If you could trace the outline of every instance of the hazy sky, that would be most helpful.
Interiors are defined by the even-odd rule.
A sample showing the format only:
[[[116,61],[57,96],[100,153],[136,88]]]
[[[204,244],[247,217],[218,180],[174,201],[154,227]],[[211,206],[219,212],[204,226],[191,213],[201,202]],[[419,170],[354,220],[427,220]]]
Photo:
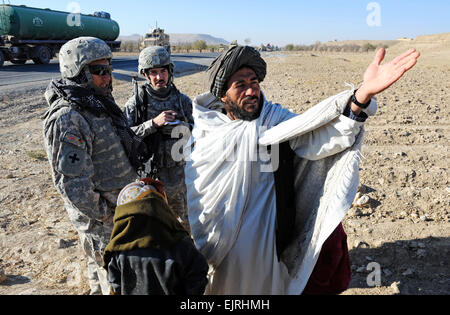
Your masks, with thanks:
[[[331,40],[364,39],[395,39],[399,37],[415,37],[419,35],[450,32],[450,0],[387,0],[377,1],[355,0],[324,0],[320,1],[292,0],[167,0],[156,1],[132,0],[88,0],[73,1],[49,0],[2,0],[0,2],[66,11],[79,7],[81,13],[89,14],[98,11],[107,11],[121,26],[121,35],[144,34],[150,27],[154,27],[156,23],[168,33],[204,33],[230,41],[237,39],[242,44],[245,39],[250,39],[252,45],[256,45],[269,43],[282,46],[289,43],[298,44],[311,44],[318,40],[324,42]]]

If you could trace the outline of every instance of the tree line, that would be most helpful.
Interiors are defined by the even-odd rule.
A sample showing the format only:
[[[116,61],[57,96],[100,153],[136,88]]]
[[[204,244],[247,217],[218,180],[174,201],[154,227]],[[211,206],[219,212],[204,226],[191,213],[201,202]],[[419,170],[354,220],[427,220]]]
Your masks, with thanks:
[[[352,44],[347,44],[339,45],[331,43],[325,43],[317,42],[311,45],[299,45],[289,44],[285,46],[283,50],[288,51],[306,51],[329,52],[370,52],[382,47],[387,49],[389,46],[385,44],[374,45],[368,42],[362,45]],[[184,52],[197,51],[201,52],[206,51],[212,51],[216,52],[224,49],[225,45],[209,45],[203,40],[198,40],[194,42],[177,43],[171,47],[172,52]],[[140,52],[140,40],[134,41],[125,41],[121,43],[121,52]]]
[[[362,45],[352,44],[348,44],[338,45],[330,43],[325,43],[317,42],[311,45],[299,45],[289,44],[284,47],[284,50],[289,51],[307,51],[330,52],[367,52],[376,50],[378,48],[388,48],[389,46],[385,44],[374,45],[370,43],[366,43]]]
[[[220,45],[209,45],[203,40],[199,40],[189,43],[190,42],[182,43],[177,43],[176,45],[172,45],[171,48],[172,52],[184,52],[197,51],[201,52],[206,51],[219,51],[224,48]],[[134,41],[125,41],[121,43],[121,52],[140,52],[140,43],[139,39]]]

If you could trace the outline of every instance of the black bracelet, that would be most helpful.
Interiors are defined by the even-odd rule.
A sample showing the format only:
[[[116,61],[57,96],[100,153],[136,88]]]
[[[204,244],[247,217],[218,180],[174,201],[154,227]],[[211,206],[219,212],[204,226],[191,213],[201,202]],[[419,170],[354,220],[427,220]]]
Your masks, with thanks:
[[[357,90],[355,90],[354,94],[352,96],[351,101],[359,107],[363,109],[366,109],[371,104],[371,100],[370,99],[367,103],[363,104],[357,101],[355,94],[356,94]]]

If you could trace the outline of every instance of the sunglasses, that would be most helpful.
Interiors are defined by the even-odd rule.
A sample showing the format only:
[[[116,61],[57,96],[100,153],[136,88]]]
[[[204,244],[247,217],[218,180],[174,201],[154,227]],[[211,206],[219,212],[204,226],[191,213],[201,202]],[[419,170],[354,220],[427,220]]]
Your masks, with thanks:
[[[112,66],[108,65],[90,65],[89,68],[90,73],[94,75],[104,76],[105,75],[111,75],[113,70]]]

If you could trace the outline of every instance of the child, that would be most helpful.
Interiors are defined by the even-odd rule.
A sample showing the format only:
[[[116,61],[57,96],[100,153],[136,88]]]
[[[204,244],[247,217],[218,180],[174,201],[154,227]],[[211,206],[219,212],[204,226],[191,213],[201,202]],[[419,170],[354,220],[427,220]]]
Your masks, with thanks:
[[[111,287],[111,294],[120,295],[203,295],[207,280],[208,265],[205,259],[198,251],[188,233],[181,225],[168,205],[164,187],[161,182],[150,179],[143,179],[139,182],[133,183],[125,187],[120,193],[114,217],[114,226],[110,241],[104,252],[104,267],[108,272],[108,277]]]

